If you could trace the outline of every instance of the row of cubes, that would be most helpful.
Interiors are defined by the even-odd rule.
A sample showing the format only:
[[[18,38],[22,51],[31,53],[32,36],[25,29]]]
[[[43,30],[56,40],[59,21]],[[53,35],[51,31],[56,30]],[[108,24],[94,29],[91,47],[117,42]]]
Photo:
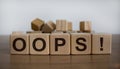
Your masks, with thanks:
[[[102,34],[92,33],[94,34],[86,33],[50,33],[52,34],[46,33],[31,33],[29,34],[11,34],[10,37],[10,50],[11,54],[23,54],[44,55],[62,55],[79,54],[110,54],[111,52],[112,39],[112,35],[110,34]]]

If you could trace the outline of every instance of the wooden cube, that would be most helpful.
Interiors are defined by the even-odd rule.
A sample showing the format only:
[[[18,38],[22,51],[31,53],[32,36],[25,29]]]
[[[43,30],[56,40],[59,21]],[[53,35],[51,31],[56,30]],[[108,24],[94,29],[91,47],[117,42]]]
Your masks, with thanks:
[[[66,33],[52,33],[50,36],[50,54],[55,55],[69,55],[70,53],[70,34]]]
[[[31,26],[32,30],[37,31],[41,30],[44,24],[44,21],[40,19],[37,18],[31,22]]]
[[[11,54],[29,54],[29,35],[25,34],[11,34],[10,37],[10,45],[11,51],[10,49]]]
[[[62,27],[61,25],[62,29],[60,30],[64,31],[68,31],[68,22],[67,24],[66,20],[61,20],[61,23]]]
[[[92,34],[92,54],[110,54],[111,52],[112,39],[112,35],[110,34]]]
[[[62,29],[62,27],[61,20],[56,20],[56,31],[61,31]]]
[[[43,33],[45,34],[40,33],[42,34],[30,34],[30,54],[34,54],[43,55],[49,54],[49,34],[47,34]]]
[[[42,31],[44,33],[50,33],[55,30],[56,26],[54,23],[55,22],[49,21],[43,26]]]
[[[72,31],[72,22],[67,22],[68,24],[68,31]]]
[[[80,24],[80,31],[85,32],[91,32],[91,22],[89,21],[81,21]]]
[[[87,33],[71,33],[71,54],[91,54],[91,34]]]
[[[68,22],[67,24],[66,20],[56,20],[56,31],[64,31],[64,32],[68,31]]]

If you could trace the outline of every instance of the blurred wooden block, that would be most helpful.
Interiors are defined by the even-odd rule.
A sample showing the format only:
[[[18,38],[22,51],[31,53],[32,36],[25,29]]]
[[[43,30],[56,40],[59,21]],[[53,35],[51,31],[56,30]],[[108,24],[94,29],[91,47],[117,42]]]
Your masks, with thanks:
[[[83,32],[91,32],[91,22],[89,21],[81,21],[80,24],[80,31]]]
[[[10,37],[10,47],[11,49],[10,50],[11,54],[29,54],[29,35],[25,34],[11,34]]]
[[[55,55],[69,55],[70,53],[70,35],[67,33],[52,33],[50,36],[50,54]]]
[[[68,31],[72,31],[72,22],[67,22],[68,24]]]
[[[64,31],[64,32],[68,31],[68,22],[67,24],[66,20],[56,20],[56,31]]]
[[[92,34],[92,54],[110,54],[111,53],[112,39],[112,35],[110,34]]]
[[[91,34],[87,33],[71,33],[71,54],[91,54]]]
[[[42,31],[44,33],[50,33],[55,30],[56,26],[54,23],[55,22],[49,21],[43,26]]]
[[[49,34],[44,34],[46,33],[42,34],[30,34],[30,54],[34,54],[43,55],[49,54]]]
[[[31,22],[31,26],[32,30],[37,31],[41,30],[44,24],[44,21],[40,19],[37,18]]]
[[[61,23],[62,27],[61,25],[62,29],[60,30],[64,31],[68,31],[68,22],[67,24],[66,20],[61,20]]]
[[[62,27],[61,20],[56,20],[56,31],[61,31]]]

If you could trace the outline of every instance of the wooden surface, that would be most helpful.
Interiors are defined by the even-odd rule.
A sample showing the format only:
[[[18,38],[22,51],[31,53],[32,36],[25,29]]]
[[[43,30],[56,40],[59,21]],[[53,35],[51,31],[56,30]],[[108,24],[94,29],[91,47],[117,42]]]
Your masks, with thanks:
[[[10,54],[9,50],[10,52],[9,40],[9,36],[1,35],[0,38],[0,69],[120,69],[120,35],[113,35],[112,42],[112,51],[111,55],[76,55],[60,56],[48,56],[50,55],[44,56],[27,55],[10,55]]]

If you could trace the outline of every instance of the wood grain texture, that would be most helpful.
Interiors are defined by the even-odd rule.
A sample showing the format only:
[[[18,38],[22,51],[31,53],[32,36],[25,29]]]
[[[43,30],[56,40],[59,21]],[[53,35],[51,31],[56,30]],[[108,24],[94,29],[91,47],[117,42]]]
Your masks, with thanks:
[[[56,31],[61,31],[62,29],[62,27],[61,20],[56,20]]]
[[[80,31],[83,32],[91,32],[92,31],[91,27],[92,29],[91,25],[91,21],[81,21],[80,24]]]
[[[68,31],[72,31],[72,22],[68,21],[67,24],[68,22]]]

